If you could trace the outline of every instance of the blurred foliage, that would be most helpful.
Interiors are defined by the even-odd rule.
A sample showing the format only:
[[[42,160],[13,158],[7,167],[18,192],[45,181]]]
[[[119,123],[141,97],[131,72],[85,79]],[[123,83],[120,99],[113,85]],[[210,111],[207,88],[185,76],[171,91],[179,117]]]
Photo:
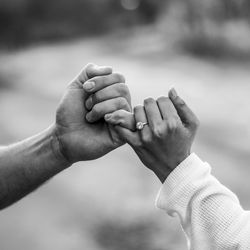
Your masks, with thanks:
[[[148,0],[138,1],[138,7],[135,11],[127,10],[123,7],[121,2],[116,0],[59,0],[0,0],[0,44],[10,47],[25,44],[29,42],[34,42],[42,40],[51,40],[65,38],[70,38],[78,36],[84,36],[92,34],[99,34],[117,28],[130,26],[141,23],[149,23],[155,20],[158,13],[159,5],[160,0],[152,1]],[[126,0],[129,5],[130,0]]]
[[[197,55],[219,57],[231,56],[235,58],[237,56],[242,59],[245,55],[248,59],[250,55],[250,47],[248,42],[250,35],[250,0],[173,0],[168,2],[167,11],[164,20],[164,24],[169,23],[174,25],[180,39],[179,40],[181,47],[190,52]]]
[[[241,59],[244,55],[250,56],[250,48],[246,34],[250,34],[249,24],[250,22],[250,0],[70,0],[0,0],[0,46],[5,47],[13,47],[20,46],[40,41],[48,41],[66,39],[99,34],[103,34],[110,31],[119,30],[132,27],[136,25],[149,24],[156,22],[164,25],[165,32],[174,27],[176,36],[178,37],[178,44],[181,48],[194,54],[213,56],[224,56],[225,54],[240,55]]]

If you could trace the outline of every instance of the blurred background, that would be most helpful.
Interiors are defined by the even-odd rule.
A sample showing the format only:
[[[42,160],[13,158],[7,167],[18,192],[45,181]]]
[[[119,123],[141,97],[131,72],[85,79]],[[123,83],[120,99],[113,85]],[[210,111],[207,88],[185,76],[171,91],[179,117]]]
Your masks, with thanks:
[[[88,61],[103,65],[110,65],[125,75],[130,89],[134,105],[142,103],[143,99],[149,96],[155,97],[167,94],[169,88],[173,85],[200,118],[201,124],[194,149],[197,154],[213,166],[213,174],[238,195],[244,208],[250,209],[250,166],[249,142],[250,134],[249,122],[250,64],[250,2],[245,0],[64,0],[0,0],[0,100],[1,104],[0,141],[4,145],[26,138],[46,128],[53,122],[56,107],[66,85]],[[48,250],[52,249],[69,250],[89,249],[94,250],[135,250],[174,250],[187,249],[185,240],[177,219],[173,219],[155,208],[154,200],[160,186],[159,182],[151,172],[143,167],[133,152],[127,145],[98,160],[79,163],[54,178],[38,190],[11,207],[0,212],[0,250],[24,249],[29,250]]]

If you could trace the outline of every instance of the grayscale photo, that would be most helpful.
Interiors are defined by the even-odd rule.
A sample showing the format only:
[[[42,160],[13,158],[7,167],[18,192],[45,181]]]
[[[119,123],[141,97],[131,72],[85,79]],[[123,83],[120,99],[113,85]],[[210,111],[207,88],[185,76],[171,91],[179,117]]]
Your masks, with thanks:
[[[222,250],[250,250],[250,26],[250,0],[0,0],[0,210],[0,250]]]

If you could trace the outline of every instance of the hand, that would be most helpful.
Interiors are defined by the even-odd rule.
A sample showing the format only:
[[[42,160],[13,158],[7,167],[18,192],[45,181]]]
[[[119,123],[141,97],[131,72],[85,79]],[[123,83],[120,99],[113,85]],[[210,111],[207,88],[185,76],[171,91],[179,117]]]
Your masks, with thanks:
[[[171,89],[169,93],[169,98],[165,97],[161,97],[156,101],[150,97],[144,101],[144,106],[138,106],[134,108],[134,115],[125,111],[117,111],[105,117],[106,121],[114,125],[120,125],[115,127],[122,138],[131,145],[143,163],[156,174],[161,181],[164,182],[168,175],[186,158],[190,155],[191,148],[199,123],[198,119],[184,102],[177,94],[175,90]],[[136,122],[144,122],[148,123],[141,131],[134,131]]]
[[[68,86],[59,106],[57,110],[56,117],[55,133],[59,142],[61,154],[71,163],[84,160],[90,160],[98,158],[104,155],[110,151],[120,146],[124,143],[117,134],[112,125],[109,125],[102,119],[105,114],[120,109],[131,111],[130,96],[128,89],[124,83],[126,81],[122,75],[115,73],[112,74],[112,69],[109,67],[99,67],[89,63],[82,71]]]

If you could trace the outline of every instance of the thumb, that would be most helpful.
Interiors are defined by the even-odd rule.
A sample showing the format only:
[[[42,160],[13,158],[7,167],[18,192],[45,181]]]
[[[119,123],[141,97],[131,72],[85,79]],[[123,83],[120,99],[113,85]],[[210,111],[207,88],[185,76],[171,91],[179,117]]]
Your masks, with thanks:
[[[196,129],[199,125],[199,121],[195,114],[193,112],[179,96],[174,88],[172,88],[169,92],[169,97],[175,107],[178,114],[182,122],[189,127]]]

